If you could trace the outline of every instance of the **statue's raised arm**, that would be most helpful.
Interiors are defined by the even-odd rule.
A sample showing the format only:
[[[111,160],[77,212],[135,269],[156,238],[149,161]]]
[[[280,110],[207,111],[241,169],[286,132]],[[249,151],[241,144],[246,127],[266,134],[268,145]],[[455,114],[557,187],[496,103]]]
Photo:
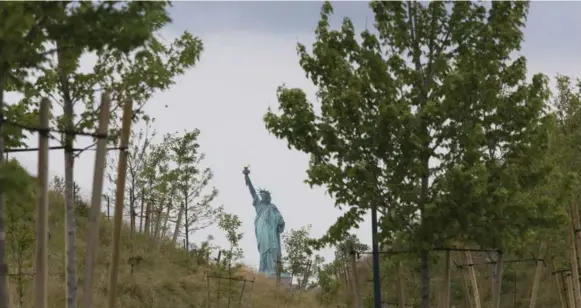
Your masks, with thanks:
[[[257,199],[258,201],[258,196],[254,187],[249,177],[250,172],[249,167],[250,166],[245,166],[242,173],[244,174],[245,178],[246,185],[248,186],[250,193],[253,199],[253,204]]]

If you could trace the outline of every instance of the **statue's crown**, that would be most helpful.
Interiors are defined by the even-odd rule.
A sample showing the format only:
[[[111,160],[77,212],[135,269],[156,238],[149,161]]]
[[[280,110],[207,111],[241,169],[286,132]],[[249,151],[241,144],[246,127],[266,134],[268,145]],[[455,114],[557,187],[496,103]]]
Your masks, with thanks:
[[[259,191],[258,189],[259,194],[265,194],[270,196],[271,194],[268,190],[260,188],[259,187]]]

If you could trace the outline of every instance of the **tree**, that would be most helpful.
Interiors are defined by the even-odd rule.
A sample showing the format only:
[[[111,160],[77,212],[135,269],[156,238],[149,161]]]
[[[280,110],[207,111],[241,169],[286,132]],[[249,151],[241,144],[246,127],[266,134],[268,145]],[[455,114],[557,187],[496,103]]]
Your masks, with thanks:
[[[350,248],[356,253],[366,252],[370,249],[368,245],[361,243],[357,236],[353,234],[348,234],[344,239],[344,240],[337,244],[335,251],[335,255],[341,258],[349,258],[350,252],[351,254]]]
[[[131,219],[130,226],[133,234],[137,227],[137,217],[139,217],[139,226],[140,232],[143,228],[143,221],[145,193],[143,177],[144,165],[146,161],[146,157],[153,138],[156,136],[156,131],[151,127],[156,119],[145,117],[145,128],[136,133],[133,130],[131,134],[130,149],[128,159],[127,182],[127,195],[129,196],[128,207]],[[111,183],[116,183],[115,170],[111,170],[107,177]],[[117,155],[113,155],[109,166],[116,166]],[[141,199],[140,214],[137,213],[137,205]]]
[[[338,206],[350,208],[329,230],[320,242],[336,242],[361,221],[364,213],[375,205],[382,214],[380,237],[388,243],[395,230],[404,230],[411,247],[421,258],[422,308],[430,305],[429,250],[455,242],[474,243],[484,247],[509,248],[508,242],[531,228],[530,220],[545,222],[542,214],[552,209],[551,200],[530,200],[526,195],[540,184],[547,169],[541,158],[545,150],[549,116],[545,116],[545,105],[549,96],[546,77],[536,74],[530,83],[526,81],[526,58],[511,55],[520,48],[528,6],[527,2],[493,2],[489,8],[475,2],[431,3],[408,2],[371,2],[378,36],[366,30],[361,33],[361,42],[356,39],[354,26],[349,18],[344,19],[340,30],[329,30],[332,5],[324,3],[316,32],[317,38],[310,54],[304,45],[298,44],[301,66],[318,89],[317,95],[322,106],[317,113],[302,90],[283,87],[278,88],[279,114],[269,110],[265,117],[266,128],[275,136],[288,141],[289,146],[309,154],[308,184],[325,185]]]
[[[6,106],[4,99],[4,93],[8,91],[26,91],[26,84],[24,80],[28,75],[29,69],[36,68],[46,61],[46,57],[56,50],[46,50],[44,43],[47,33],[43,31],[48,21],[47,16],[52,15],[59,6],[58,2],[46,3],[36,2],[34,3],[11,3],[0,6],[0,19],[4,21],[0,29],[1,34],[0,41],[0,115],[4,120],[13,121],[17,120],[24,124],[30,124],[33,112],[29,106],[21,104],[10,105]],[[4,222],[5,210],[4,197],[0,189],[0,308],[8,308],[7,266],[5,260],[5,229]],[[0,163],[4,163],[4,153],[5,147],[15,147],[24,145],[25,136],[21,127],[8,127],[3,124],[0,128]]]
[[[36,185],[35,181],[19,163],[14,158],[2,167],[2,173],[10,175],[11,179],[19,184],[19,186],[6,191],[6,218],[7,226],[6,239],[10,244],[8,247],[13,257],[14,262],[17,266],[16,275],[17,282],[18,300],[21,308],[24,300],[24,285],[23,278],[26,273],[22,271],[25,264],[25,260],[31,259],[34,251],[35,235],[35,191]]]
[[[286,254],[283,258],[283,260],[287,265],[287,267],[293,277],[297,277],[298,290],[304,290],[307,286],[308,280],[317,275],[317,267],[325,261],[320,255],[315,255],[311,246],[311,236],[310,238],[311,225],[309,225],[298,229],[292,229],[283,234],[282,238],[284,245]]]
[[[241,221],[237,215],[228,213],[220,213],[218,220],[218,226],[226,233],[226,237],[230,245],[229,250],[225,251],[222,258],[224,265],[230,270],[233,264],[243,257],[243,251],[239,245],[241,240],[243,236],[243,233],[239,233],[239,229],[241,225]]]
[[[83,2],[75,3],[59,2],[58,11],[51,17],[46,29],[48,34],[46,43],[50,43],[56,47],[56,58],[47,66],[42,67],[42,75],[38,78],[21,104],[29,105],[40,97],[49,96],[63,107],[63,114],[55,118],[57,126],[67,131],[94,129],[97,115],[94,99],[96,93],[101,89],[113,92],[114,107],[112,111],[111,121],[116,124],[121,107],[127,100],[134,100],[137,107],[136,115],[155,91],[166,89],[173,83],[173,78],[183,73],[185,69],[194,65],[201,51],[201,43],[189,33],[185,33],[169,46],[163,46],[153,34],[170,21],[166,11],[168,2],[145,3],[129,3],[113,2],[95,3]],[[73,196],[74,134],[66,133],[60,137],[65,149],[66,221],[67,235],[67,305],[72,308],[76,295],[76,278],[74,204]],[[79,59],[86,51],[95,51],[99,57],[92,73],[80,73],[79,68]],[[75,123],[75,103],[82,103],[81,119]],[[108,135],[111,141],[116,141],[119,128],[112,124],[113,128]]]
[[[213,223],[222,211],[222,207],[213,207],[212,202],[218,194],[218,190],[212,187],[208,193],[207,189],[209,184],[213,177],[212,171],[208,168],[202,169],[200,165],[204,158],[204,154],[198,152],[199,146],[197,139],[200,133],[197,129],[189,132],[185,132],[182,136],[176,135],[171,136],[171,150],[176,166],[177,177],[176,190],[181,202],[177,214],[172,240],[176,243],[182,227],[182,218],[184,221],[183,225],[186,242],[189,243],[189,237],[191,233],[209,226]]]

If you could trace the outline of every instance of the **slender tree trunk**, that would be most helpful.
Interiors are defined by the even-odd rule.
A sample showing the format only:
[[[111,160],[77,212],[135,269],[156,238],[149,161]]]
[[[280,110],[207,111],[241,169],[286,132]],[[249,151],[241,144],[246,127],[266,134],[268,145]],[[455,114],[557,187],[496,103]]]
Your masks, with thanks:
[[[430,251],[426,250],[421,252],[420,260],[421,276],[421,308],[430,308],[431,305],[430,300],[430,289],[431,291],[430,275],[429,252]],[[423,164],[424,174],[421,179],[420,206],[421,218],[423,221],[425,205],[427,201],[428,197],[429,189],[429,156],[423,158]],[[422,221],[422,229],[425,230],[424,224]],[[423,231],[421,232],[425,233],[428,231]],[[429,136],[428,132],[425,134]],[[429,144],[425,147],[428,148]]]
[[[348,247],[348,251],[346,252],[350,257],[351,268],[352,276],[352,282],[354,297],[354,308],[363,308],[363,303],[359,288],[359,281],[357,273],[357,265],[356,254],[354,250],[353,242],[349,240]],[[306,279],[304,279],[304,284],[306,284]]]
[[[450,308],[450,302],[451,280],[451,251],[447,250],[445,254],[445,265],[444,282],[444,286],[443,299],[442,308]]]
[[[146,232],[144,230],[144,209],[146,205],[145,204],[145,195],[142,189],[141,193],[140,212],[140,219],[139,217],[140,223],[140,232],[142,233]]]
[[[8,308],[9,299],[8,296],[8,287],[7,274],[8,270],[5,258],[5,247],[6,243],[5,239],[6,235],[5,230],[4,219],[5,205],[2,187],[0,187],[0,308]],[[3,100],[4,94],[4,83],[3,76],[0,76],[0,119],[3,119],[4,115],[4,104]],[[3,128],[0,122],[0,164],[4,162],[4,147]]]
[[[167,209],[166,212],[164,216],[164,220],[162,228],[162,237],[167,237],[169,233],[168,230],[169,229],[168,225],[173,207],[171,200],[170,199],[167,205]]]
[[[130,233],[132,237],[135,232],[136,222],[135,200],[134,186],[132,186],[129,193],[130,194],[129,198],[130,222]]]
[[[185,208],[184,204],[182,203],[178,212],[176,223],[173,236],[172,239],[172,241],[177,243],[177,240],[179,236],[179,231],[181,227],[181,223]]]
[[[49,209],[48,202],[48,187],[49,142],[48,132],[39,132],[38,172],[38,184],[39,188],[38,193],[36,232],[35,270],[34,285],[34,307],[39,308],[47,308],[48,294],[48,213]],[[41,101],[39,113],[40,117],[39,123],[41,128],[48,129],[50,118],[50,101],[46,98]]]
[[[69,132],[64,135],[64,141],[65,185],[65,233],[66,251],[65,255],[66,279],[66,308],[72,308],[76,307],[75,303],[77,287],[76,240],[75,203],[74,196],[75,187],[74,178],[74,156],[73,145],[75,136],[71,133],[74,129],[74,108],[72,99],[70,93],[67,69],[66,57],[61,49],[57,51],[59,71],[59,76],[63,101],[63,106],[65,126]],[[57,41],[57,48],[59,44]]]
[[[396,266],[396,290],[397,296],[398,308],[404,308],[405,306],[405,301],[404,290],[402,270],[402,263],[401,261],[397,261]]]
[[[186,250],[187,251],[189,252],[189,228],[188,209],[188,197],[186,193],[184,200],[184,210],[185,226],[184,224],[185,230]]]
[[[154,238],[157,239],[159,238],[161,225],[163,209],[163,205],[165,201],[164,198],[162,198],[159,204],[159,206],[157,210],[156,209],[157,215],[155,222],[155,227],[153,235]]]
[[[496,264],[494,265],[496,269],[496,274],[494,278],[493,293],[493,303],[492,307],[495,308],[499,308],[500,306],[501,288],[503,272],[503,268],[504,256],[503,252],[499,252],[497,256]]]
[[[421,290],[422,304],[422,308],[430,308],[431,304],[430,303],[430,279],[429,256],[429,252],[425,251],[421,253]]]
[[[144,224],[145,234],[150,234],[151,225],[150,227],[151,222],[152,202],[153,202],[151,194],[151,190],[149,191],[150,195],[147,202],[145,214],[145,220]],[[152,186],[152,181],[150,178],[149,183],[149,188],[153,187]]]

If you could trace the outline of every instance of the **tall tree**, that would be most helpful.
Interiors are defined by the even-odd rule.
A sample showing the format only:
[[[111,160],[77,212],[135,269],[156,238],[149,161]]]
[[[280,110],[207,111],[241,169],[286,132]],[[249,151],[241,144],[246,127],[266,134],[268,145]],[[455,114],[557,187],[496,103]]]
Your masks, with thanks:
[[[216,221],[218,214],[222,212],[222,207],[216,207],[212,202],[218,194],[218,190],[214,187],[208,187],[213,177],[212,171],[208,168],[204,168],[200,165],[204,158],[204,154],[199,152],[199,147],[198,138],[201,131],[197,130],[186,132],[182,135],[174,135],[172,141],[171,149],[176,166],[177,175],[176,190],[181,203],[177,211],[177,215],[172,239],[175,243],[180,235],[180,231],[183,226],[186,242],[189,243],[189,237],[191,233],[209,226]]]
[[[226,238],[230,245],[229,249],[225,251],[222,259],[225,266],[230,270],[233,264],[239,260],[243,255],[243,251],[239,244],[244,234],[239,232],[239,228],[241,227],[241,221],[237,215],[223,212],[218,216],[218,224],[219,228],[223,230],[226,234]]]
[[[265,116],[266,128],[275,136],[288,140],[289,146],[310,154],[308,181],[311,185],[325,185],[338,204],[350,208],[329,230],[323,241],[335,242],[343,237],[351,227],[356,227],[367,209],[377,205],[382,213],[380,234],[387,242],[395,230],[405,230],[411,245],[421,259],[422,307],[430,308],[429,251],[433,246],[444,246],[453,241],[474,242],[482,246],[505,248],[503,244],[513,235],[522,234],[531,226],[527,219],[543,220],[542,213],[551,209],[525,197],[528,191],[539,184],[546,169],[536,163],[543,154],[546,136],[545,104],[548,98],[547,78],[536,74],[530,83],[526,81],[526,58],[512,56],[520,49],[528,2],[495,2],[486,5],[473,2],[407,2],[371,2],[377,35],[365,29],[358,41],[352,21],[345,17],[340,30],[331,30],[329,24],[333,6],[324,3],[311,53],[302,44],[298,45],[301,66],[318,89],[320,111],[316,112],[301,89],[278,88],[280,113],[269,111]]]
[[[189,33],[184,34],[169,46],[162,45],[155,37],[155,33],[171,20],[166,11],[169,2],[144,3],[111,1],[99,3],[89,2],[59,2],[58,10],[50,18],[45,30],[48,34],[46,42],[56,47],[56,57],[46,66],[42,67],[42,75],[35,81],[34,90],[29,90],[23,102],[25,104],[44,96],[52,97],[54,101],[62,106],[63,113],[54,120],[61,129],[69,131],[95,128],[97,112],[94,99],[99,89],[106,89],[114,93],[113,100],[115,104],[111,118],[112,123],[116,124],[119,118],[120,108],[126,100],[133,100],[138,112],[156,90],[165,89],[171,85],[175,76],[183,73],[185,69],[194,65],[201,50],[201,43]],[[73,307],[76,296],[76,283],[75,228],[73,190],[74,144],[75,134],[66,133],[61,136],[61,141],[65,149],[65,171],[67,250],[66,256],[67,280],[67,307]],[[81,73],[79,65],[81,56],[89,51],[97,52],[98,60],[91,73]],[[114,125],[108,137],[114,142],[118,133],[118,125]],[[77,122],[75,106],[81,103],[81,117]]]
[[[0,18],[3,22],[0,29],[0,81],[0,116],[2,120],[17,121],[24,124],[29,124],[32,111],[29,105],[19,104],[7,105],[4,100],[4,92],[13,91],[25,92],[29,88],[25,81],[30,69],[37,68],[45,61],[47,56],[55,52],[55,49],[47,49],[44,43],[48,34],[44,31],[48,21],[47,16],[51,16],[54,12],[59,10],[59,4],[55,2],[13,2],[0,5]],[[4,214],[5,210],[4,205],[3,186],[0,190],[0,308],[8,308],[7,267],[5,260],[5,237]],[[5,147],[16,147],[24,145],[25,136],[21,128],[4,125],[0,125],[0,163],[4,163],[4,153]]]
[[[311,245],[312,238],[310,237],[311,225],[307,225],[298,229],[292,229],[282,235],[282,239],[286,253],[282,260],[286,263],[286,267],[290,272],[292,276],[297,278],[297,285],[300,290],[304,290],[309,279],[317,275],[317,268],[324,260],[321,256],[315,255]]]

